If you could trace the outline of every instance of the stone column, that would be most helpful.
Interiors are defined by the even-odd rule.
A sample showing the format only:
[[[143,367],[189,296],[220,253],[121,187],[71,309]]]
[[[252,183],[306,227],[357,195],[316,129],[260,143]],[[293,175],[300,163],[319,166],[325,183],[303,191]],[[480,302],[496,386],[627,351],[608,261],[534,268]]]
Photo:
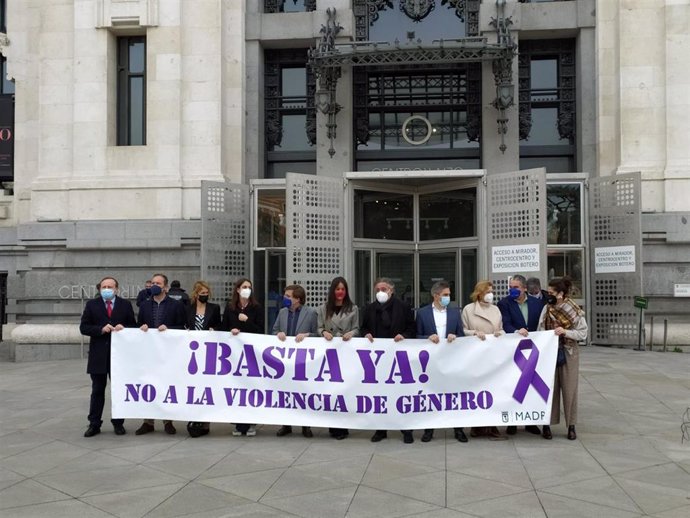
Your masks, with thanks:
[[[665,45],[666,57],[665,61],[666,125],[666,167],[664,171],[665,186],[664,190],[665,212],[688,211],[688,191],[687,184],[690,179],[690,149],[688,135],[688,125],[690,117],[690,4],[686,1],[666,0],[665,23],[666,30]]]

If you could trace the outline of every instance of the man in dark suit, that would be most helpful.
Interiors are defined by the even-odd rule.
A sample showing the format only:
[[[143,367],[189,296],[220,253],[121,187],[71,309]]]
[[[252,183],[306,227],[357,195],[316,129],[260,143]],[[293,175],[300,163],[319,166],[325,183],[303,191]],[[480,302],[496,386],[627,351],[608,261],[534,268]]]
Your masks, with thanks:
[[[502,317],[503,328],[506,333],[517,333],[526,338],[529,332],[537,331],[540,316],[546,300],[527,296],[527,282],[525,277],[521,275],[514,275],[509,282],[509,295],[500,300],[497,305],[501,313]],[[526,430],[534,434],[539,434],[541,433],[538,427],[534,425],[525,426]],[[506,432],[510,435],[516,434],[517,428],[514,426],[508,426]]]
[[[458,336],[464,336],[459,309],[455,307],[450,307],[451,295],[450,285],[445,281],[439,281],[434,283],[431,289],[432,303],[419,309],[417,316],[417,338],[427,338],[437,345],[443,337],[450,343]],[[468,440],[462,427],[454,428],[454,437],[461,442],[467,442]],[[422,437],[422,442],[432,441],[434,429],[426,429]]]
[[[163,332],[168,329],[184,329],[186,322],[186,313],[182,303],[167,296],[168,286],[168,278],[163,274],[158,273],[153,275],[150,288],[151,298],[143,302],[139,308],[138,321],[141,330],[146,332],[151,328]],[[135,435],[142,435],[154,431],[154,419],[145,419],[143,423],[136,431]],[[164,429],[167,434],[175,434],[176,430],[171,420],[164,420]]]
[[[396,343],[406,338],[415,338],[416,334],[414,315],[410,306],[395,296],[395,285],[393,281],[387,278],[378,278],[374,287],[376,300],[370,303],[364,308],[362,325],[360,327],[360,333],[371,342],[376,338],[393,338]],[[371,438],[371,442],[378,442],[387,437],[387,430],[377,430]],[[408,444],[414,442],[412,430],[401,430],[404,443]]]
[[[313,308],[304,305],[306,301],[306,293],[303,287],[299,285],[290,285],[285,288],[283,299],[283,307],[278,314],[272,329],[272,334],[277,336],[278,340],[285,341],[287,336],[294,336],[297,343],[301,342],[305,337],[312,336],[317,336],[318,321],[316,312]],[[288,425],[282,425],[276,433],[279,437],[287,435],[292,433],[292,427]],[[310,426],[302,426],[302,436],[309,438],[313,437],[313,433]]]
[[[92,387],[88,419],[89,425],[83,437],[91,437],[100,433],[107,381],[110,374],[110,362],[111,340],[112,333],[119,331],[126,327],[137,327],[131,303],[117,295],[119,286],[117,280],[111,277],[105,277],[99,284],[99,297],[87,301],[81,318],[80,333],[90,337],[90,342],[87,366],[87,373],[91,375]],[[116,435],[124,435],[126,431],[123,425],[125,419],[111,419]]]

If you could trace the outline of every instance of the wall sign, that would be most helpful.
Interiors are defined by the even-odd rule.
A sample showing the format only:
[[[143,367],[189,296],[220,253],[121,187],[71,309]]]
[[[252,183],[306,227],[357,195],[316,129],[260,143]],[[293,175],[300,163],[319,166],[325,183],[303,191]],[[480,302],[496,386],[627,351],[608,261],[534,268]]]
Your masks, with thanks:
[[[527,245],[521,245],[499,246],[492,247],[492,273],[498,273],[504,272],[511,273],[516,273],[540,271],[540,244],[529,244]]]
[[[612,247],[603,247],[595,248],[594,253],[594,264],[595,274],[608,273],[615,273],[636,272],[635,246],[614,246]]]

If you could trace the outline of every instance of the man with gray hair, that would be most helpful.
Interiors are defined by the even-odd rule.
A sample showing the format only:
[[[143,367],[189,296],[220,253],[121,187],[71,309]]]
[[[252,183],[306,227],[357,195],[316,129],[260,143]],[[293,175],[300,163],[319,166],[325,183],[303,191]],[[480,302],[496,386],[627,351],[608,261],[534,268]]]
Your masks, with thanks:
[[[541,288],[540,278],[532,277],[527,279],[526,283],[527,291],[528,296],[543,300],[545,301],[547,297],[547,292]]]
[[[410,306],[395,296],[395,283],[390,279],[382,277],[377,280],[374,287],[375,299],[364,308],[362,325],[360,327],[360,333],[371,342],[376,338],[392,338],[396,343],[406,338],[415,338],[416,333],[414,315]],[[377,430],[370,440],[374,442],[378,442],[387,437],[387,432],[383,430]],[[412,430],[402,430],[404,444],[408,444],[414,442]]]

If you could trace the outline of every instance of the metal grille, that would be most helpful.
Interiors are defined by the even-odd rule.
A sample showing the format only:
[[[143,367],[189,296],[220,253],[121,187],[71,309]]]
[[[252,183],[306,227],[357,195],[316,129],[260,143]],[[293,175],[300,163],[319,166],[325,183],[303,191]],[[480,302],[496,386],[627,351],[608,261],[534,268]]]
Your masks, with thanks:
[[[286,247],[287,279],[288,284],[301,284],[307,292],[307,303],[315,307],[325,302],[330,282],[343,271],[343,239],[342,232],[343,210],[343,179],[328,178],[288,173],[286,177],[286,195],[287,229]]]
[[[590,271],[592,300],[590,332],[592,343],[615,345],[637,343],[639,311],[633,308],[633,297],[642,294],[641,230],[640,215],[640,173],[622,175],[591,179],[589,183],[590,229]],[[634,258],[634,271],[614,271],[631,269],[629,262],[632,253]],[[621,257],[623,262],[617,261],[616,257]]]
[[[238,278],[249,274],[250,243],[249,221],[250,215],[249,186],[227,184],[220,182],[202,181],[202,203],[201,210],[202,226],[201,249],[201,277],[211,284],[215,301],[224,301],[230,298],[234,281]]]
[[[499,299],[507,295],[509,275],[520,274],[527,276],[537,276],[545,284],[547,267],[546,254],[546,177],[543,168],[522,171],[487,175],[487,209],[489,277],[494,284],[495,297]],[[505,258],[509,262],[502,264],[493,259]],[[520,253],[521,248],[534,250],[533,255],[529,252]],[[505,250],[506,256],[497,255]],[[506,249],[496,247],[512,247]],[[535,256],[530,260],[529,255]]]

